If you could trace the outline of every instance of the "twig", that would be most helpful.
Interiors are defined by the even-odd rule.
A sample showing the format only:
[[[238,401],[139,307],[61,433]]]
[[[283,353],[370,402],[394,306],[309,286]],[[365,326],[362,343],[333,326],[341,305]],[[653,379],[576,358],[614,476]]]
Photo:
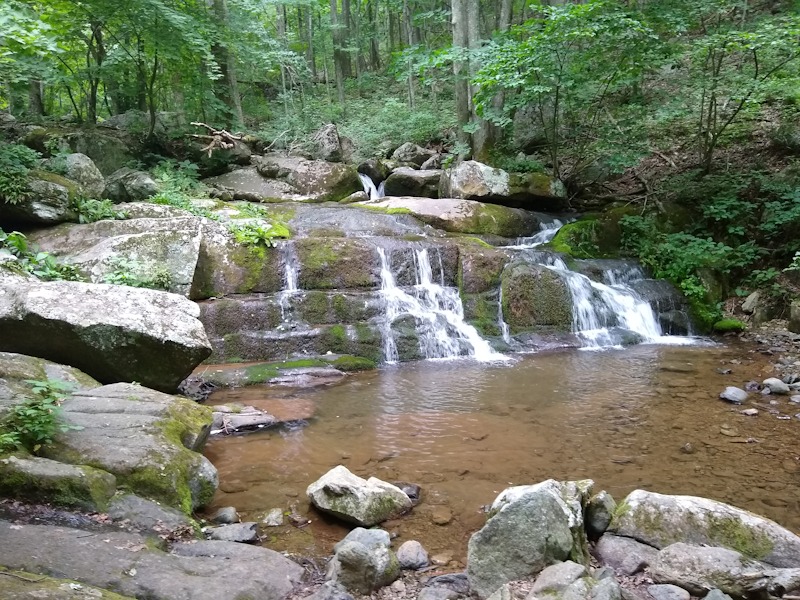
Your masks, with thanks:
[[[243,140],[243,134],[233,134],[223,129],[216,129],[211,126],[201,122],[191,122],[191,125],[206,128],[212,135],[191,134],[191,137],[209,142],[201,151],[204,152],[210,157],[214,150],[227,150],[232,149],[237,141]]]
[[[27,578],[17,574],[5,571],[0,571],[0,575],[3,575],[11,577],[27,582],[31,583],[35,583],[40,582],[47,579],[46,575],[36,579]]]
[[[653,154],[654,154],[661,158],[673,168],[677,168],[676,165],[673,160],[666,156],[662,153],[656,150],[652,150]]]

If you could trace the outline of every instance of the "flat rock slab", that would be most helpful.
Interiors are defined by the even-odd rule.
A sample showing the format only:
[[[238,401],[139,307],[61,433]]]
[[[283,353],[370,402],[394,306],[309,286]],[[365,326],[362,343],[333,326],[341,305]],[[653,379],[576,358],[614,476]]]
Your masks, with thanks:
[[[284,600],[305,573],[301,567],[280,554],[268,549],[227,542],[201,542],[178,544],[171,554],[149,548],[145,537],[128,533],[109,533],[95,534],[75,529],[42,525],[13,525],[6,521],[0,521],[0,565],[33,573],[45,573],[76,580],[81,583],[115,591],[126,596],[156,600],[218,600],[222,598],[257,598],[261,600]]]
[[[127,596],[122,596],[118,594],[69,580],[46,577],[20,571],[6,571],[0,568],[0,578],[3,600],[134,600]]]

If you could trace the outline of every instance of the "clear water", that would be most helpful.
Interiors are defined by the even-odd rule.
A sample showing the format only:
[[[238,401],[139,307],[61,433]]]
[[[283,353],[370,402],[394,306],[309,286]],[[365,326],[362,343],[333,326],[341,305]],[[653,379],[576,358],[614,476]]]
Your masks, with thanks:
[[[281,246],[284,268],[283,278],[284,280],[284,289],[278,294],[278,299],[281,310],[281,318],[284,323],[291,321],[291,317],[290,310],[292,297],[299,292],[298,284],[299,268],[299,261],[294,246],[291,242],[285,242]]]
[[[370,200],[376,200],[385,197],[384,188],[384,182],[382,182],[376,187],[372,179],[367,175],[360,173],[358,174],[365,192],[368,196]]]

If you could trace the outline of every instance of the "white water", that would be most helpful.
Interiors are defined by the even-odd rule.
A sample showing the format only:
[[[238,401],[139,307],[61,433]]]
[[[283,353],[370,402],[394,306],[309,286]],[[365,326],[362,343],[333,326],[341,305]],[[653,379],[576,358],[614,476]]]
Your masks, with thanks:
[[[509,325],[505,322],[503,312],[503,302],[502,285],[500,285],[498,299],[498,325],[500,329],[502,338],[506,344],[512,344],[512,338],[511,338]]]
[[[547,243],[553,239],[558,231],[564,224],[560,219],[554,219],[553,221],[545,223],[543,222],[540,223],[540,231],[533,236],[517,238],[516,243],[508,248],[519,249],[532,249]]]
[[[369,176],[359,172],[359,177],[362,183],[363,188],[365,192],[369,197],[370,200],[376,200],[384,197],[385,195],[384,191],[385,181],[382,182],[376,187],[373,181]]]
[[[384,358],[387,363],[397,362],[399,357],[392,324],[401,317],[408,316],[413,318],[419,341],[419,348],[423,358],[455,358],[466,354],[480,361],[505,360],[504,356],[495,352],[473,327],[464,321],[462,303],[457,289],[444,286],[440,253],[436,250],[441,275],[439,284],[434,282],[428,249],[415,249],[416,284],[405,290],[397,286],[389,258],[383,248],[378,248],[381,264],[381,292],[386,304],[385,316],[382,325],[384,344]]]
[[[289,313],[291,298],[298,293],[299,289],[298,287],[299,263],[293,244],[289,242],[282,244],[284,268],[284,288],[279,294],[279,303],[281,310],[281,317],[284,322],[290,321],[291,317]]]

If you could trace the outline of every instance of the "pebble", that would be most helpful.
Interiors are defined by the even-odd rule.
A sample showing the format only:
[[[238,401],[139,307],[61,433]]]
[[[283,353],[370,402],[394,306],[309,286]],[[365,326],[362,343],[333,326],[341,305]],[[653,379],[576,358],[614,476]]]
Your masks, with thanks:
[[[273,508],[264,516],[262,520],[262,524],[269,527],[277,527],[283,525],[283,511],[279,508]]]
[[[216,511],[210,520],[215,523],[220,524],[231,524],[239,522],[239,517],[236,508],[232,506],[223,507]]]
[[[748,393],[740,388],[733,386],[729,386],[719,395],[720,399],[736,404],[741,404],[746,401],[748,397]]]
[[[432,563],[438,565],[447,565],[453,558],[453,552],[443,552],[434,555],[430,558]]]
[[[443,506],[439,505],[434,507],[431,514],[431,519],[434,524],[441,525],[446,525],[450,523],[452,519],[452,511],[447,506]]]
[[[758,415],[759,411],[755,408],[750,408],[740,411],[742,415],[749,416],[754,416]]]

